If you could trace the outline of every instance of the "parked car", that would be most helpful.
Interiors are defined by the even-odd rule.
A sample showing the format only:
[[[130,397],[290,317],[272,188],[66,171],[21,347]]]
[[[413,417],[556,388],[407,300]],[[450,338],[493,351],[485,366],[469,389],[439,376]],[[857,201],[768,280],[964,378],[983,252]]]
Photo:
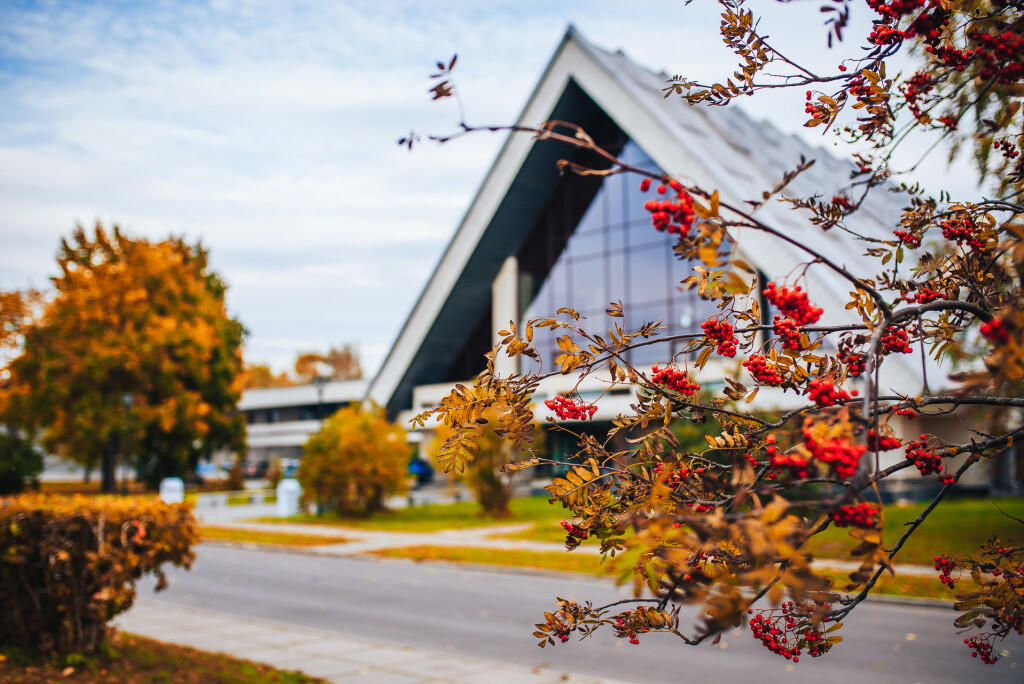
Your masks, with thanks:
[[[213,463],[209,462],[199,462],[195,470],[195,478],[200,483],[215,481],[225,479],[227,475],[225,471]]]
[[[265,460],[262,461],[250,461],[246,462],[244,468],[245,476],[248,478],[264,478],[269,467],[269,462]]]

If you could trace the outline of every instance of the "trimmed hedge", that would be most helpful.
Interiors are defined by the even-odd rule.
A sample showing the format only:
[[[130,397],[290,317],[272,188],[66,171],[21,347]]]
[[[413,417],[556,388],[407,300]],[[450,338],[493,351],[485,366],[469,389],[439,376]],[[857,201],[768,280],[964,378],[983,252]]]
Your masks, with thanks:
[[[34,649],[46,653],[94,653],[107,633],[107,621],[133,605],[136,581],[148,572],[158,576],[157,591],[167,586],[162,567],[167,563],[189,568],[195,557],[192,547],[198,540],[198,528],[189,504],[167,504],[155,499],[74,496],[70,497],[30,494],[0,500],[0,644]]]

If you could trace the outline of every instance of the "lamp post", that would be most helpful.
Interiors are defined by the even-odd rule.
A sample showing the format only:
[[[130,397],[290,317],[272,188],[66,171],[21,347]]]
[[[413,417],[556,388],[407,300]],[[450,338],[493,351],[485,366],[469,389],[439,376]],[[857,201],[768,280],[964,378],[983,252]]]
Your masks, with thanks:
[[[313,383],[317,393],[317,411],[316,416],[318,421],[322,424],[324,419],[323,412],[323,398],[325,385],[329,382],[331,376],[334,370],[330,365],[324,362],[318,362],[314,368]]]
[[[128,433],[129,435],[128,427],[129,413],[133,405],[133,395],[129,392],[122,392],[121,397],[125,412],[124,417],[121,454],[121,496],[127,495],[126,478],[126,473],[125,471],[127,459]]]
[[[322,408],[323,404],[323,399],[324,387],[328,380],[327,377],[318,374],[313,377],[313,381],[317,394],[317,405],[316,418],[322,425],[323,419],[323,412]]]

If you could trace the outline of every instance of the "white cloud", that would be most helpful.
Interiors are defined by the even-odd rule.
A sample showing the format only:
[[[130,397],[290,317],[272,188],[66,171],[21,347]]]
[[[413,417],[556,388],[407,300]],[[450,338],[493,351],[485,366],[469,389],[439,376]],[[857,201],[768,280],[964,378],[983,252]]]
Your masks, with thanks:
[[[713,3],[638,5],[605,0],[458,2],[282,2],[253,0],[134,3],[109,1],[0,5],[0,246],[0,287],[42,286],[55,270],[54,253],[75,223],[118,223],[132,233],[156,239],[171,233],[201,240],[211,250],[211,262],[229,285],[229,307],[252,331],[246,347],[251,358],[286,368],[297,350],[358,342],[370,373],[383,357],[502,142],[502,135],[484,135],[438,147],[425,144],[411,154],[394,144],[407,131],[452,131],[458,115],[453,102],[429,103],[427,76],[435,61],[459,52],[458,85],[472,123],[508,123],[515,119],[570,21],[597,45],[623,49],[642,65],[711,79],[733,70],[733,59],[717,35],[719,9]],[[780,41],[791,35],[815,36],[794,47],[794,56],[816,58],[825,42],[818,15],[802,3],[772,6]],[[803,106],[788,95],[757,100],[768,104],[752,112],[820,145],[823,139],[801,128]],[[935,182],[965,182],[972,175],[963,166],[952,177],[934,164],[928,170]]]

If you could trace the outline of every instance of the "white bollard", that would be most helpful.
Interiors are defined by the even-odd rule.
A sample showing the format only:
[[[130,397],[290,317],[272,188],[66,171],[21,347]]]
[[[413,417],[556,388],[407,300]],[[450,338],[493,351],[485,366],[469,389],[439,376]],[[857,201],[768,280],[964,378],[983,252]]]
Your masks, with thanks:
[[[299,514],[299,505],[302,489],[298,481],[292,478],[285,478],[280,481],[276,488],[277,498],[277,513],[278,517],[290,517]]]
[[[166,503],[180,503],[184,501],[184,484],[182,479],[177,477],[165,478],[160,482],[159,491],[160,498]]]

